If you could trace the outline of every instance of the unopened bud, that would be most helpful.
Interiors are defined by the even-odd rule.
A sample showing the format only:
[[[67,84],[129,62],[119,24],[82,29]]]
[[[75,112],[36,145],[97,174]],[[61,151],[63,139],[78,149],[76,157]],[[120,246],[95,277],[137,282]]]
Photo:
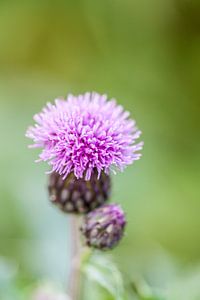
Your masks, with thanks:
[[[98,248],[103,250],[110,249],[116,246],[121,239],[123,235],[126,222],[124,213],[120,206],[115,204],[108,204],[94,210],[86,215],[82,225],[81,230],[84,236],[85,236],[86,244],[91,247]]]

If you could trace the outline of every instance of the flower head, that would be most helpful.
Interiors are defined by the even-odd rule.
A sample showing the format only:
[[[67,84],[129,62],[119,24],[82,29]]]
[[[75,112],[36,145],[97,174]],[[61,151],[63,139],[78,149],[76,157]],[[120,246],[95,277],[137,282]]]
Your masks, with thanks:
[[[122,170],[128,165],[139,159],[141,155],[137,152],[142,148],[142,143],[135,144],[136,139],[140,136],[141,132],[137,128],[134,121],[129,118],[129,113],[123,110],[122,106],[116,104],[115,100],[108,101],[106,96],[95,93],[85,93],[87,94],[77,96],[69,95],[66,100],[60,99],[56,99],[54,104],[48,103],[46,107],[38,114],[34,116],[36,124],[27,130],[26,136],[34,140],[32,147],[39,147],[43,149],[39,157],[39,161],[48,161],[52,167],[52,171],[58,172],[65,179],[69,173],[73,172],[77,178],[85,177],[86,181],[90,179],[92,173],[97,170],[99,177],[102,171],[107,174],[116,168]]]
[[[126,222],[124,213],[120,206],[115,204],[108,204],[96,209],[92,211],[86,215],[82,225],[81,230],[86,240],[86,244],[91,247],[98,248],[102,250],[111,249],[116,246],[121,239],[123,235]]]

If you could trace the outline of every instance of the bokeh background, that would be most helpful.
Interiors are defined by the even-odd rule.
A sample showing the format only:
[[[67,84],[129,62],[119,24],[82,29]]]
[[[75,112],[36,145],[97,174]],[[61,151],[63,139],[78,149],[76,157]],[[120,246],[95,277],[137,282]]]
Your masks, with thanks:
[[[122,173],[113,177],[113,192],[111,200],[121,203],[127,214],[128,224],[126,237],[117,249],[112,253],[123,274],[138,278],[144,277],[148,284],[157,289],[167,290],[167,299],[196,300],[200,298],[200,138],[200,2],[196,0],[102,0],[12,1],[0,1],[0,129],[1,133],[0,160],[0,289],[4,293],[11,293],[10,278],[17,277],[19,282],[28,285],[37,280],[46,279],[59,282],[65,282],[69,267],[69,256],[70,246],[68,234],[68,220],[65,216],[49,204],[46,189],[46,165],[33,163],[39,152],[27,150],[28,141],[24,136],[27,127],[33,123],[32,117],[44,105],[58,96],[66,96],[68,92],[76,94],[92,90],[114,97],[132,114],[143,132],[142,138],[145,143],[142,159]],[[1,299],[17,299],[15,291]]]

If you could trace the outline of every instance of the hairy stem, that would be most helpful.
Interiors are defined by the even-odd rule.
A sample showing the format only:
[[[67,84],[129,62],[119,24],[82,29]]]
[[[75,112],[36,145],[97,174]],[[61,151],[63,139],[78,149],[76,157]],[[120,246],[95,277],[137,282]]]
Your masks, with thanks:
[[[69,280],[68,293],[70,300],[80,300],[80,279],[81,249],[80,241],[79,228],[79,219],[76,215],[72,215],[71,217],[70,215],[70,235],[72,248],[71,251],[72,260],[71,258],[71,267]]]

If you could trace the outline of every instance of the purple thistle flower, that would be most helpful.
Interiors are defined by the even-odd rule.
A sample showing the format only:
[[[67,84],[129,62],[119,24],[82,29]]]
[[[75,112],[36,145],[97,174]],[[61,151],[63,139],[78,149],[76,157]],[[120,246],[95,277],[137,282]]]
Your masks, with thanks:
[[[141,133],[137,128],[134,121],[129,118],[129,112],[123,110],[122,106],[116,104],[116,101],[112,99],[109,102],[106,95],[100,95],[96,93],[85,93],[87,94],[77,96],[69,95],[66,100],[62,99],[56,99],[54,104],[48,103],[46,107],[38,114],[34,116],[36,124],[27,130],[26,136],[35,142],[31,147],[38,147],[43,148],[38,161],[48,161],[52,167],[52,171],[58,172],[65,179],[69,173],[73,172],[77,178],[85,177],[86,181],[90,179],[92,173],[97,170],[99,178],[102,171],[108,174],[111,169],[114,173],[116,169],[122,170],[128,165],[139,159],[141,155],[137,152],[142,149],[143,143],[135,144],[136,139],[138,139]]]
[[[86,244],[91,247],[98,248],[104,250],[111,249],[116,246],[121,239],[123,235],[126,222],[124,213],[120,206],[116,204],[108,204],[96,209],[92,211],[86,215],[82,225],[81,230],[86,240]]]

